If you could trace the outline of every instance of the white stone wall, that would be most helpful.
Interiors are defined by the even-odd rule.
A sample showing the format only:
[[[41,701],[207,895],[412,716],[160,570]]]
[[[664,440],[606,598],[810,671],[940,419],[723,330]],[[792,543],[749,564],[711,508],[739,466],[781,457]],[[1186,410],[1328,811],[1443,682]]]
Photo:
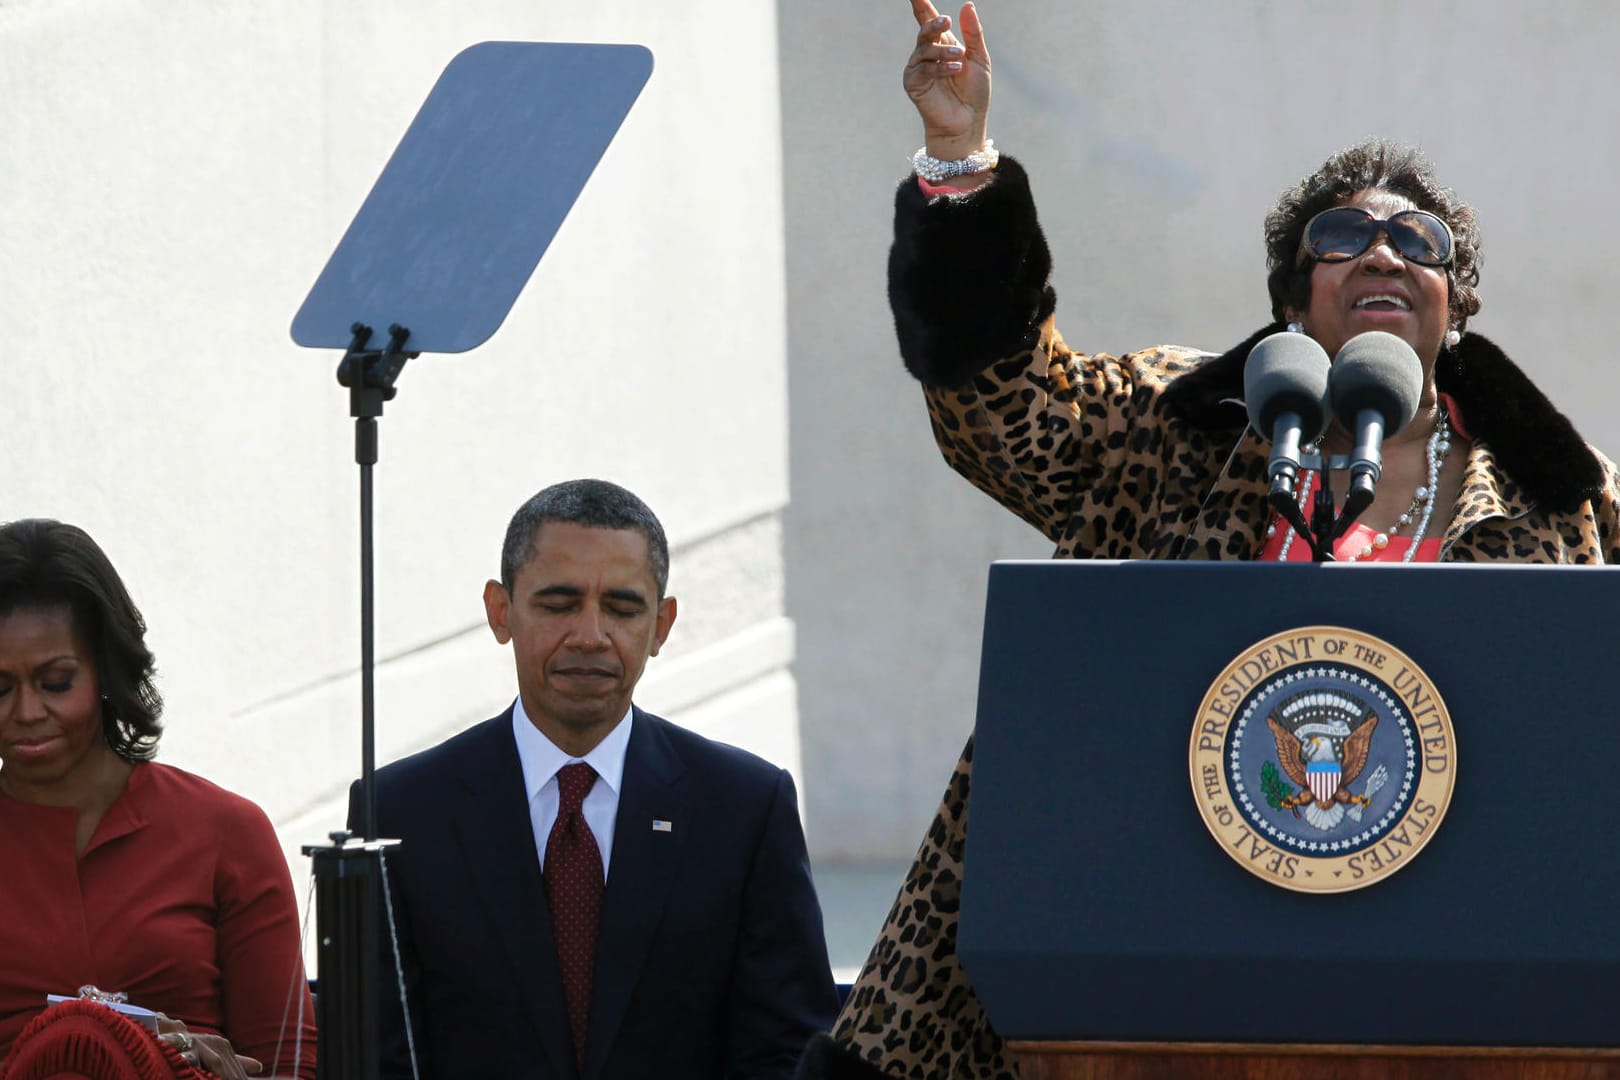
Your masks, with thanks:
[[[0,0],[0,328],[5,376],[0,518],[47,514],[82,523],[105,544],[148,616],[170,707],[164,757],[251,795],[270,809],[290,846],[318,838],[342,818],[336,803],[358,760],[356,509],[351,424],[332,355],[292,347],[285,329],[320,267],[442,66],[466,44],[490,39],[642,42],[656,55],[654,75],[502,331],[473,354],[413,361],[383,421],[378,493],[381,761],[500,710],[513,693],[508,657],[484,631],[479,596],[511,509],[540,485],[572,475],[607,475],[642,493],[670,527],[681,616],[667,651],[649,666],[642,702],[796,767],[802,714],[808,827],[817,858],[906,856],[914,848],[972,720],[985,564],[995,557],[1046,555],[1051,545],[953,476],[938,460],[914,386],[900,369],[883,290],[892,191],[921,135],[898,78],[913,26],[905,3],[623,0]],[[1612,220],[1604,212],[1620,155],[1609,47],[1620,35],[1620,12],[1607,5],[1385,0],[1355,7],[1148,0],[1127,5],[983,0],[997,66],[992,135],[1029,167],[1056,261],[1060,324],[1076,346],[1117,351],[1168,339],[1222,349],[1267,318],[1260,222],[1276,193],[1339,147],[1373,133],[1421,143],[1480,214],[1487,239],[1479,330],[1503,343],[1598,445],[1620,453],[1619,374],[1609,358]]]
[[[1612,61],[1620,8],[1598,3],[1538,5],[1500,0],[1333,4],[1135,0],[1128,4],[979,0],[995,68],[990,136],[1026,165],[1054,257],[1059,326],[1075,348],[1118,352],[1169,341],[1223,351],[1269,320],[1261,221],[1279,193],[1342,147],[1374,134],[1424,146],[1446,182],[1478,209],[1484,233],[1483,309],[1471,326],[1502,344],[1596,445],[1620,455],[1620,367],[1613,362],[1616,216],[1608,212],[1620,164],[1619,92]],[[908,3],[834,0],[812,5],[781,1],[780,10],[788,267],[793,502],[787,517],[788,607],[800,634],[798,661],[812,848],[817,859],[910,857],[973,722],[986,565],[997,557],[1046,557],[1053,545],[955,476],[937,456],[919,395],[900,363],[884,292],[893,192],[923,134],[899,81],[916,29]],[[1052,642],[1053,663],[1083,662]]]
[[[168,705],[162,757],[257,799],[278,823],[299,880],[308,874],[295,848],[342,824],[344,790],[359,764],[357,482],[346,393],[333,380],[338,355],[295,348],[286,329],[314,278],[444,64],[481,39],[640,42],[656,54],[653,76],[502,330],[476,352],[413,360],[383,418],[376,488],[379,762],[385,762],[502,710],[516,692],[508,654],[487,633],[480,598],[512,510],[541,485],[576,475],[607,476],[640,493],[663,518],[675,549],[671,586],[682,606],[668,649],[648,667],[641,703],[798,770],[793,626],[784,613],[781,512],[787,501],[785,319],[775,11],[756,0],[706,0],[702,11],[654,3],[586,4],[557,0],[0,0],[0,322],[4,343],[4,436],[0,438],[0,519],[47,515],[83,524],[107,549],[146,615]]]

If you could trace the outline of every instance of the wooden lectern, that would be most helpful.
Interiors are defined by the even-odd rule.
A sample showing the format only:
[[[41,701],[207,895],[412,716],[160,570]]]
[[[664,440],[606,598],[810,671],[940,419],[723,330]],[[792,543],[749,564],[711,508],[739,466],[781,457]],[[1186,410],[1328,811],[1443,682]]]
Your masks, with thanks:
[[[1313,1045],[1015,1042],[1010,1047],[1022,1080],[1323,1080],[1606,1080],[1620,1076],[1620,1050],[1551,1048],[1405,1047],[1320,1044]]]
[[[995,1026],[1010,1042],[1026,1080],[1155,1078],[1430,1077],[1620,1078],[1620,697],[1614,690],[1620,631],[1620,568],[1050,562],[995,564],[990,573],[958,952]],[[1251,873],[1227,846],[1202,819],[1188,758],[1201,703],[1233,659],[1271,635],[1325,625],[1384,641],[1420,667],[1444,699],[1452,725],[1450,804],[1427,843],[1409,857],[1393,843],[1372,860],[1390,863],[1371,885],[1341,892],[1296,892]],[[1257,719],[1248,733],[1279,748]]]

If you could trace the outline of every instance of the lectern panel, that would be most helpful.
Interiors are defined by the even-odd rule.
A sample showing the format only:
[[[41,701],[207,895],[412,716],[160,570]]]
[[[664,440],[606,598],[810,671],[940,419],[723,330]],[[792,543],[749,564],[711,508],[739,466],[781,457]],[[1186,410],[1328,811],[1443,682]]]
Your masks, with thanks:
[[[1009,1038],[1609,1046],[1620,1036],[1620,845],[1615,838],[1620,768],[1620,568],[1300,566],[1056,561],[998,564],[990,571],[959,952],[998,1029]],[[1247,871],[1203,822],[1189,772],[1189,746],[1201,701],[1233,658],[1270,635],[1326,624],[1391,643],[1422,669],[1446,704],[1454,730],[1450,806],[1425,846],[1369,843],[1355,867],[1378,878],[1364,889],[1327,894],[1291,891]],[[1241,859],[1275,859],[1289,854],[1261,834],[1239,852]],[[1337,799],[1349,810],[1365,783]],[[1319,805],[1334,807],[1331,784]]]

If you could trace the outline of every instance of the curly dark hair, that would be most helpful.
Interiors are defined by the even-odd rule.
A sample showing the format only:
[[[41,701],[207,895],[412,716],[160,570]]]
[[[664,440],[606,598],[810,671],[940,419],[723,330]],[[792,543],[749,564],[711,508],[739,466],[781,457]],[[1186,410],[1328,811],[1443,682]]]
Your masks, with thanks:
[[[101,690],[103,733],[109,745],[124,761],[148,761],[155,755],[161,732],[162,699],[154,683],[155,661],[144,640],[146,624],[109,559],[89,535],[76,526],[49,519],[24,519],[0,526],[0,617],[22,611],[68,607],[75,631],[91,652]]]
[[[1448,223],[1455,240],[1455,258],[1447,270],[1451,323],[1459,332],[1465,329],[1468,318],[1479,311],[1481,304],[1476,288],[1482,261],[1481,239],[1474,210],[1436,180],[1432,164],[1420,150],[1383,140],[1368,140],[1334,154],[1318,170],[1282,194],[1265,221],[1269,288],[1274,319],[1286,322],[1288,308],[1303,312],[1309,305],[1312,260],[1296,265],[1305,226],[1316,213],[1343,203],[1362,190],[1381,189],[1409,198],[1418,208],[1434,213]]]

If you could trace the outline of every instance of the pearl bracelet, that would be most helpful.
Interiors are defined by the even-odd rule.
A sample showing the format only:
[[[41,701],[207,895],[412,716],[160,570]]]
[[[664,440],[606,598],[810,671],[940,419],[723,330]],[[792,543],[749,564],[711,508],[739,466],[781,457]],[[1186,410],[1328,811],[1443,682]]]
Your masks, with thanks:
[[[995,168],[999,160],[999,153],[994,147],[993,140],[986,139],[982,147],[964,158],[957,160],[939,160],[928,155],[926,146],[920,148],[912,155],[911,164],[916,174],[931,183],[936,183],[959,176],[978,174]]]

